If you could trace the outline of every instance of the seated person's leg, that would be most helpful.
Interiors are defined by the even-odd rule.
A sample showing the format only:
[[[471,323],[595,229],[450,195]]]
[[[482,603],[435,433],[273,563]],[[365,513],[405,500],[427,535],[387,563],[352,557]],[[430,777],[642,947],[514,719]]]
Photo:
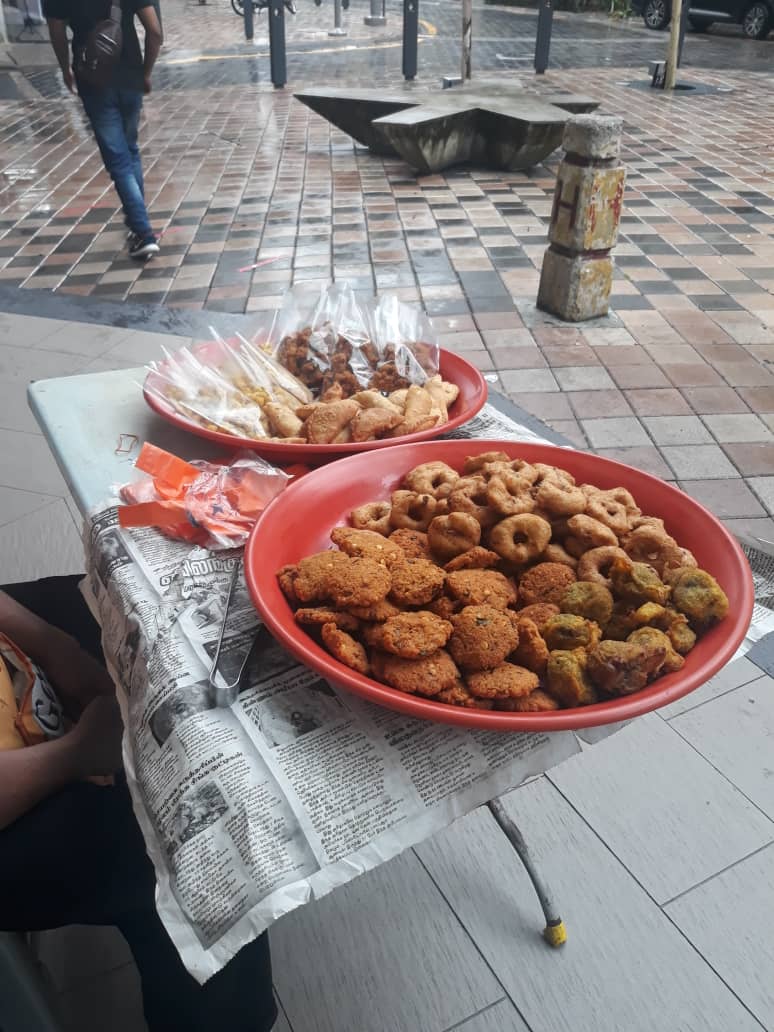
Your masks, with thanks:
[[[75,638],[84,650],[102,663],[103,659],[100,641],[100,629],[93,617],[78,587],[83,575],[44,578],[39,580],[4,586],[2,590],[37,616]]]

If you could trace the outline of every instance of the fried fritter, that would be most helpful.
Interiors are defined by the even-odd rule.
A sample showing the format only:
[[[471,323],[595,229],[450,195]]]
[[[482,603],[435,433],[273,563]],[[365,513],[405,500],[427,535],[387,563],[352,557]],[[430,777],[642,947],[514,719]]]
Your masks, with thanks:
[[[475,671],[490,669],[499,665],[515,648],[518,643],[518,632],[506,613],[487,605],[465,607],[461,613],[451,619],[455,629],[447,645],[454,660],[466,671]]]
[[[727,615],[729,607],[728,598],[714,577],[702,569],[683,568],[673,580],[672,599],[674,606],[687,617],[693,629],[699,632],[704,631]]]
[[[330,578],[334,571],[348,564],[351,560],[341,552],[336,550],[327,550],[304,558],[300,560],[293,583],[293,589],[298,600],[303,602],[324,601],[333,598],[330,588]]]
[[[551,618],[544,626],[542,635],[550,651],[559,650],[570,650],[591,647],[601,639],[601,629],[597,624],[574,614],[561,613]]]
[[[573,650],[557,650],[550,653],[546,673],[546,688],[550,695],[567,707],[574,707],[591,704],[599,700],[587,673],[587,653],[583,648]]]
[[[612,616],[605,626],[604,633],[606,639],[625,641],[629,634],[639,626],[634,606],[630,603],[625,601],[615,601]]]
[[[446,578],[446,592],[466,605],[490,605],[498,609],[504,609],[516,603],[517,593],[512,582],[502,574],[493,570],[471,569],[449,573]]]
[[[645,603],[636,610],[632,617],[637,627],[652,627],[664,632],[667,636],[672,646],[678,653],[685,654],[692,649],[696,641],[696,634],[691,630],[686,616],[670,606],[662,606],[656,603]]]
[[[552,603],[537,603],[524,607],[518,611],[519,618],[531,619],[536,625],[541,635],[545,625],[553,616],[559,615],[560,608]]]
[[[299,600],[295,590],[295,580],[298,573],[298,566],[292,564],[288,564],[279,569],[276,575],[281,589],[287,600],[292,603],[297,603]]]
[[[568,587],[562,598],[560,605],[562,612],[574,614],[596,623],[602,627],[606,625],[612,616],[614,600],[612,594],[604,585],[592,582],[578,581]]]
[[[518,698],[497,700],[494,707],[498,710],[513,712],[544,712],[553,711],[559,709],[559,703],[546,692],[540,689],[536,689],[528,695]]]
[[[430,558],[430,549],[427,534],[422,531],[418,531],[407,528],[398,528],[389,534],[389,540],[400,547],[404,553],[405,557],[414,558]]]
[[[489,699],[516,698],[528,695],[538,686],[539,682],[537,675],[527,669],[508,662],[503,662],[494,668],[466,674],[466,683],[472,694],[478,697]]]
[[[328,595],[340,609],[351,606],[370,606],[386,598],[391,586],[391,576],[386,567],[371,559],[346,557],[343,553],[338,553],[345,562],[336,564],[327,576],[327,587]]]
[[[519,594],[522,601],[527,605],[540,603],[551,603],[559,605],[568,587],[576,581],[575,573],[568,565],[558,563],[544,562],[536,565],[526,572],[519,581]]]
[[[328,623],[333,623],[342,630],[352,633],[357,631],[360,625],[358,619],[346,612],[341,612],[325,606],[308,608],[299,608],[295,613],[295,621],[302,626],[309,626],[319,628]]]
[[[545,672],[549,654],[549,650],[534,621],[517,613],[518,646],[509,658],[514,662],[542,676]]]
[[[652,677],[663,673],[670,673],[681,669],[685,662],[684,658],[674,649],[668,635],[654,627],[642,627],[630,634],[627,639],[629,643],[643,647],[648,655],[657,653],[664,658],[657,667],[652,670]]]
[[[339,628],[335,623],[327,623],[322,625],[321,637],[324,644],[334,657],[347,666],[362,674],[369,674],[369,665],[367,655],[362,645],[347,633]]]
[[[402,562],[396,563],[391,567],[391,587],[389,595],[391,600],[398,605],[421,606],[427,605],[441,594],[445,580],[445,572],[427,558],[408,558],[404,556]]]
[[[404,560],[405,556],[402,550],[396,543],[392,542],[379,533],[373,531],[355,529],[351,527],[340,526],[334,528],[331,532],[331,540],[346,554],[351,557],[367,558],[385,565]]]
[[[619,696],[631,694],[644,688],[650,678],[665,660],[665,649],[648,651],[643,646],[627,642],[604,640],[588,653],[588,672],[594,683],[603,691],[609,695]]]
[[[384,599],[367,606],[357,606],[351,605],[347,607],[346,612],[359,620],[376,623],[382,623],[391,617],[399,614],[401,610],[387,599]]]
[[[377,675],[388,684],[401,691],[412,694],[416,693],[431,697],[453,687],[459,679],[459,672],[449,653],[441,649],[431,655],[417,659],[407,659],[387,653],[379,653],[372,656],[372,664]]]
[[[614,596],[618,599],[631,602],[638,606],[646,602],[665,603],[669,597],[670,589],[662,581],[655,569],[647,564],[619,558],[614,560],[609,572]]]
[[[471,693],[462,680],[458,680],[452,687],[442,691],[435,697],[437,701],[466,708],[485,709],[493,709],[494,703],[490,700],[482,698],[478,698]]]
[[[455,557],[445,564],[445,570],[450,573],[456,571],[473,569],[484,570],[494,568],[500,561],[500,555],[481,546],[476,546]]]
[[[380,624],[380,636],[379,649],[406,658],[420,658],[431,654],[445,646],[453,630],[452,624],[427,611],[401,613]]]

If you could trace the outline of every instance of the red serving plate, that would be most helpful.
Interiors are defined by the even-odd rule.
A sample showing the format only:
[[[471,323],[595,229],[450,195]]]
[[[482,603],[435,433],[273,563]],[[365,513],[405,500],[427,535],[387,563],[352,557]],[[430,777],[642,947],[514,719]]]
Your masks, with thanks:
[[[552,446],[504,441],[458,440],[402,445],[374,455],[360,455],[314,470],[287,488],[266,508],[250,536],[245,555],[246,577],[252,599],[270,631],[295,657],[334,684],[380,705],[428,720],[493,730],[556,731],[587,727],[626,720],[665,705],[699,687],[730,660],[744,637],[751,618],[754,597],[751,571],[736,540],[708,510],[679,490],[657,478],[623,464],[590,454]],[[561,466],[571,472],[579,483],[587,482],[605,489],[622,485],[631,491],[644,513],[662,517],[669,532],[695,555],[699,565],[714,575],[730,598],[729,616],[700,639],[680,671],[664,676],[638,693],[584,707],[540,713],[513,713],[467,709],[400,692],[352,670],[338,662],[295,623],[291,608],[280,589],[274,572],[284,565],[297,562],[303,557],[331,546],[330,530],[337,525],[347,525],[350,510],[366,502],[388,498],[406,472],[422,462],[441,460],[460,470],[466,456],[499,449],[514,457]]]
[[[396,438],[333,445],[321,444],[288,444],[276,441],[265,441],[239,437],[220,431],[212,431],[179,413],[172,404],[151,392],[152,388],[163,394],[164,381],[156,372],[149,372],[145,381],[143,392],[146,403],[165,420],[182,429],[230,448],[247,448],[280,464],[304,462],[312,465],[345,455],[386,448],[399,444],[432,439],[468,422],[485,404],[487,396],[487,385],[480,371],[467,361],[452,352],[439,348],[439,371],[443,379],[459,386],[459,396],[450,408],[448,421],[430,429]],[[216,341],[201,343],[193,349],[203,363],[217,365],[222,344]]]

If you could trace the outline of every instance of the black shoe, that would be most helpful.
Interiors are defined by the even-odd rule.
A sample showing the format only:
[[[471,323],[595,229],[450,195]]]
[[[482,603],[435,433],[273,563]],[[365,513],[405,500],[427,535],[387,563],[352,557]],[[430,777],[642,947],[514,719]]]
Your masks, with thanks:
[[[129,243],[129,256],[134,259],[142,260],[146,260],[159,253],[160,249],[156,237],[151,234],[144,237],[135,236]]]

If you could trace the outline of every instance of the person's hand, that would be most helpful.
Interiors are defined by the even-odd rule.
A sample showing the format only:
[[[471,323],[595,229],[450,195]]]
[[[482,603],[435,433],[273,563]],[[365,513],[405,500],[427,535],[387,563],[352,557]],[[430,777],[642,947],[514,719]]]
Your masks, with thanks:
[[[144,78],[143,92],[147,95],[152,92],[152,83],[150,75],[146,75]]]
[[[74,750],[75,763],[81,776],[110,775],[120,769],[122,764],[121,746],[122,722],[118,705],[114,699],[100,697],[93,700],[84,710],[78,722],[69,734]]]
[[[62,73],[64,82],[67,88],[72,94],[77,94],[74,77],[72,70],[69,68],[64,69]]]

